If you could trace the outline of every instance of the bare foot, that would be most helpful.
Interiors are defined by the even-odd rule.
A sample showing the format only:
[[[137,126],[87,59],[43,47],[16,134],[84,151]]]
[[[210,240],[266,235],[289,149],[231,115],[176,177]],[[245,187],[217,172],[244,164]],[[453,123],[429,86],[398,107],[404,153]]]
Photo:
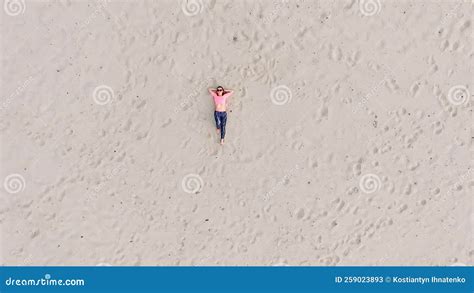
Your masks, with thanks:
[[[221,139],[220,142],[221,145],[225,144],[224,143],[224,139]]]

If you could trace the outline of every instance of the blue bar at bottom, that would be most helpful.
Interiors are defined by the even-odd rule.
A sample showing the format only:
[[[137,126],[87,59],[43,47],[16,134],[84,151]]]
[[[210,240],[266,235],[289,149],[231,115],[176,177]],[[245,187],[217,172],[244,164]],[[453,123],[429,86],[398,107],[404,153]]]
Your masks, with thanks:
[[[130,292],[293,292],[433,292],[474,292],[473,277],[473,266],[469,267],[0,267],[0,292]]]

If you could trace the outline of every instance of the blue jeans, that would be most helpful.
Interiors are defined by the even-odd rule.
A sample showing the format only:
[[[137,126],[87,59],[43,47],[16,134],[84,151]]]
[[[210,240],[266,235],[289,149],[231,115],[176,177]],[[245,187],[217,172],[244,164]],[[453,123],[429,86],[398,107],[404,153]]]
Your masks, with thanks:
[[[215,111],[214,114],[214,116],[216,124],[216,128],[219,129],[220,129],[221,139],[224,139],[225,135],[225,130],[227,118],[227,113],[225,112],[221,112]]]

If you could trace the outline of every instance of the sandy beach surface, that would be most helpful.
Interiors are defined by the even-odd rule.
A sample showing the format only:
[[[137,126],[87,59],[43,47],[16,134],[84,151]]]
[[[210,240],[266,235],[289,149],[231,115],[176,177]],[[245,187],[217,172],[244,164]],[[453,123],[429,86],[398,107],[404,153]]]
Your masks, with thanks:
[[[474,181],[472,159],[473,30],[472,1],[385,1],[381,0],[293,1],[270,0],[108,1],[40,1],[2,0],[1,22],[0,173],[0,265],[426,265],[473,265],[473,199]],[[221,147],[214,125],[214,105],[206,88],[219,85],[236,90],[229,102],[226,143]]]

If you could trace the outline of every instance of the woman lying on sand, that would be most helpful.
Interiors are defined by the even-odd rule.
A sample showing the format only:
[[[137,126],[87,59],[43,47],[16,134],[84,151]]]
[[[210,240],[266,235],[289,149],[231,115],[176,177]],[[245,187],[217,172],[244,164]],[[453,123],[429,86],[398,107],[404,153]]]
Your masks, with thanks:
[[[232,90],[224,90],[223,86],[218,86],[217,89],[209,88],[208,90],[214,99],[215,107],[214,117],[215,119],[217,131],[218,135],[220,131],[221,140],[220,141],[221,145],[224,145],[225,130],[227,118],[226,107],[226,102],[227,98],[231,96],[235,92]]]

